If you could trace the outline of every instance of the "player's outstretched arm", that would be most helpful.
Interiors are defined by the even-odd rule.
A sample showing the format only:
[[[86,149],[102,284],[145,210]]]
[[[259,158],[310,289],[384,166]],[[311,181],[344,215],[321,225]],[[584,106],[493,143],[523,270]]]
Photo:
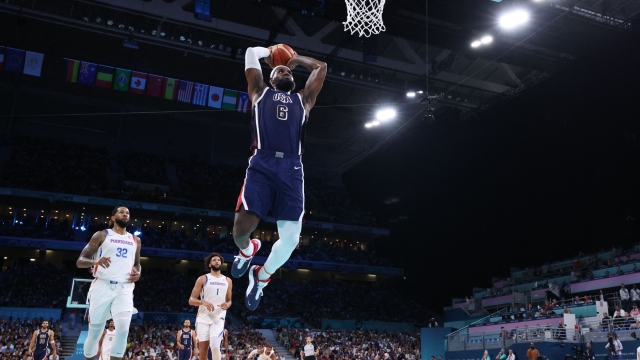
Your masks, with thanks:
[[[198,299],[199,296],[202,292],[206,278],[206,276],[202,274],[197,280],[195,284],[189,299],[189,304],[193,306],[204,306],[210,311],[214,311],[215,308],[214,305],[204,300]]]
[[[327,72],[327,65],[326,63],[313,58],[299,55],[295,55],[287,64],[286,66],[293,70],[297,66],[302,66],[311,71],[311,73],[306,83],[305,88],[299,93],[302,95],[307,113],[312,109],[315,104],[317,96],[322,88]]]
[[[272,64],[271,57],[271,52],[268,48],[260,47],[249,47],[245,53],[245,74],[248,84],[248,93],[253,103],[255,103],[262,94],[267,85],[264,82],[261,66],[259,60],[263,57],[268,64]]]
[[[94,266],[103,266],[104,268],[108,268],[110,264],[110,257],[104,257],[97,260],[93,259],[93,257],[97,252],[99,248],[104,241],[106,237],[106,231],[97,231],[91,238],[89,242],[82,251],[76,263],[78,268],[88,268]]]

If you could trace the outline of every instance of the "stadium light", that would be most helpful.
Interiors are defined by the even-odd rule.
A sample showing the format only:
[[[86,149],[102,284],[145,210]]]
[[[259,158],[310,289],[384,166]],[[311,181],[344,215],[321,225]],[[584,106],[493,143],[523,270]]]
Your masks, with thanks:
[[[372,124],[371,122],[372,126],[376,126],[380,125],[380,122],[376,120],[377,121],[373,121]]]
[[[387,109],[383,109],[378,111],[376,115],[376,118],[381,121],[386,121],[391,119],[395,117],[397,112],[393,109],[389,108]],[[373,125],[376,126],[376,124]]]
[[[471,45],[472,48],[476,48],[480,46],[481,44],[481,42],[477,40],[476,40],[472,42]]]
[[[506,29],[512,29],[527,22],[529,15],[526,11],[522,10],[517,10],[503,15],[500,17],[499,22],[500,26]]]
[[[485,44],[490,44],[493,40],[492,36],[487,35],[487,36],[482,37],[480,41],[482,42],[480,43],[487,45]]]
[[[370,123],[366,123],[365,126],[367,128],[371,128],[373,125]]]
[[[410,98],[412,98],[416,96],[416,92],[412,91],[408,92],[407,92],[406,96]]]
[[[134,234],[136,236],[140,236],[141,234],[141,232],[139,231],[135,231]]]

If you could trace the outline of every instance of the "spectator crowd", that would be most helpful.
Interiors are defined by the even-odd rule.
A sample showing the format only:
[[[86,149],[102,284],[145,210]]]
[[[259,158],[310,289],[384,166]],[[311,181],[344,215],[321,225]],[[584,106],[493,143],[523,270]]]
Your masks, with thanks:
[[[221,164],[212,165],[208,163],[167,158],[154,154],[132,153],[124,157],[110,156],[107,149],[98,149],[80,145],[33,138],[14,138],[5,142],[11,153],[10,159],[4,163],[0,179],[0,186],[55,192],[180,205],[218,210],[233,210],[246,173],[246,168]],[[326,184],[319,180],[307,179],[306,193],[308,213],[306,219],[311,220],[326,221],[376,227],[376,222],[371,214],[362,210],[343,187]],[[178,181],[171,184],[170,174]]]

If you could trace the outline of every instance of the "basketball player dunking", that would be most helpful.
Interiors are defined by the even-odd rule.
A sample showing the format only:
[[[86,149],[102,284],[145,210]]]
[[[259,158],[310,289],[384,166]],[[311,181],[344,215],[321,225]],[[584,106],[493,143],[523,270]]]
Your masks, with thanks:
[[[177,332],[178,346],[179,347],[178,354],[178,360],[191,360],[194,350],[196,356],[198,353],[198,340],[194,330],[190,329],[190,320],[186,319],[183,323],[183,328]]]
[[[127,340],[133,309],[133,296],[134,282],[139,280],[141,271],[140,260],[141,241],[138,237],[126,231],[130,216],[128,208],[121,206],[115,208],[112,212],[111,220],[113,224],[113,228],[96,232],[83,250],[77,261],[77,268],[93,268],[92,272],[95,278],[91,285],[88,295],[89,309],[89,326],[88,333],[84,346],[84,355],[87,360],[94,358],[98,352],[100,338],[103,332],[106,319],[112,318],[117,329],[109,355],[112,360],[121,359],[125,353]]]
[[[55,344],[54,337],[54,332],[49,329],[49,321],[42,321],[40,329],[34,331],[29,346],[27,354],[29,355],[33,354],[33,360],[46,360],[48,357],[48,348],[50,344],[53,350],[52,352],[53,359],[56,359],[57,348]],[[33,349],[35,344],[35,350]]]
[[[197,280],[190,296],[189,301],[190,305],[199,307],[196,322],[196,330],[199,343],[200,354],[206,354],[209,347],[211,348],[212,360],[221,360],[221,351],[220,347],[224,334],[224,327],[226,312],[232,304],[232,280],[221,274],[221,269],[223,264],[223,260],[222,256],[214,252],[209,255],[205,258],[205,267],[210,273],[200,276]]]
[[[233,277],[240,277],[247,271],[253,258],[261,246],[260,240],[250,238],[261,218],[265,219],[270,208],[277,223],[279,240],[275,242],[264,266],[252,266],[249,272],[249,285],[244,299],[248,309],[255,310],[261,300],[263,289],[270,281],[270,276],[287,261],[298,244],[304,211],[304,184],[301,157],[304,151],[304,136],[309,114],[322,87],[326,74],[326,63],[311,58],[295,54],[285,66],[275,66],[270,75],[270,88],[264,82],[259,59],[264,57],[267,63],[272,64],[271,48],[254,47],[247,49],[245,59],[245,75],[248,82],[248,93],[253,104],[252,125],[252,155],[249,162],[243,187],[238,200],[233,230],[233,237],[240,251],[234,262],[231,272]],[[299,65],[311,71],[304,89],[292,95],[295,85],[291,70]]]
[[[99,349],[97,357],[101,360],[110,360],[110,351],[112,347],[115,336],[115,327],[114,322],[111,318],[108,322],[108,327],[105,329],[99,342]]]

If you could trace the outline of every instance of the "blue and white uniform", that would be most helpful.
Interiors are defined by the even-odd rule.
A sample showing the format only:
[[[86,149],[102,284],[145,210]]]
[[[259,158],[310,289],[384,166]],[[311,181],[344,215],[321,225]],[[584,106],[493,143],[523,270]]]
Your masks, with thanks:
[[[115,330],[113,331],[107,329],[102,342],[101,355],[99,360],[109,360],[110,358],[110,353],[113,343],[115,336]]]
[[[304,213],[304,191],[303,168],[301,157],[304,152],[304,145],[306,126],[308,118],[300,95],[282,91],[266,88],[263,93],[254,105],[251,123],[252,127],[252,140],[251,149],[254,153],[249,160],[245,181],[238,200],[236,212],[243,206],[245,210],[257,213],[263,219],[267,218],[268,211],[272,209],[272,216],[277,220],[301,221]]]
[[[48,356],[48,348],[49,344],[52,339],[50,339],[50,330],[43,331],[39,328],[36,338],[36,346],[33,355],[33,360],[45,360]]]
[[[226,302],[226,298],[227,290],[229,286],[228,281],[226,276],[215,277],[211,274],[207,274],[201,295],[201,299],[213,304],[215,308],[214,311],[210,311],[204,306],[199,306],[196,321],[196,330],[199,341],[213,341],[214,336],[218,338],[223,336],[226,311],[221,308],[220,304]],[[215,341],[220,341],[216,339]]]

